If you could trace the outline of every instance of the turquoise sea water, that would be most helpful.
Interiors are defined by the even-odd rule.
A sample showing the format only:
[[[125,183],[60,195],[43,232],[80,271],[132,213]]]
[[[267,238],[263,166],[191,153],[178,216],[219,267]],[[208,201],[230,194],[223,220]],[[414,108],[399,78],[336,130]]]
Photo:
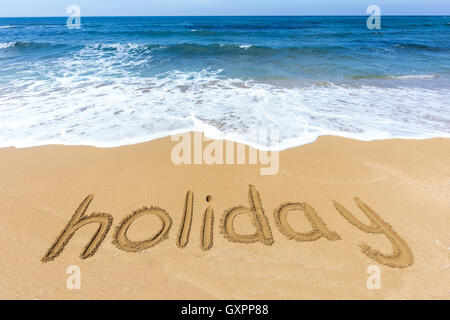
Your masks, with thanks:
[[[0,146],[24,146],[54,143],[112,146],[144,141],[173,132],[199,129],[214,137],[227,137],[235,140],[252,142],[252,134],[259,129],[278,130],[281,142],[280,149],[309,142],[321,135],[332,134],[366,140],[396,137],[420,138],[450,135],[450,17],[382,17],[382,29],[370,31],[366,26],[367,17],[86,17],[81,19],[81,29],[67,29],[65,18],[0,18]]]

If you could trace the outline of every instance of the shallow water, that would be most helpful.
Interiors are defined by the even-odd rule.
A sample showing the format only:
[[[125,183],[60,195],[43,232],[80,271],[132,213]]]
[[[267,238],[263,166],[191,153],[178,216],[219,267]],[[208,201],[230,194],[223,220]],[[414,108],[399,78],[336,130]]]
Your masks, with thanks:
[[[140,142],[180,131],[203,130],[211,137],[258,143],[254,133],[261,129],[277,130],[280,140],[275,147],[281,149],[311,142],[321,135],[331,134],[365,140],[399,137],[413,138],[450,137],[450,17],[382,17],[382,30],[367,30],[365,17],[91,17],[85,17],[80,30],[68,30],[65,18],[0,18],[0,146],[29,146],[53,143],[113,146]]]

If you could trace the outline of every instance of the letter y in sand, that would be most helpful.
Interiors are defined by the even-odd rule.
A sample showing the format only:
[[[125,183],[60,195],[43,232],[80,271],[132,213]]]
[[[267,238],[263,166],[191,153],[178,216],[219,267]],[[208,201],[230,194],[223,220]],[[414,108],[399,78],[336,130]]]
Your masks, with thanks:
[[[334,205],[339,213],[349,222],[364,232],[368,233],[383,234],[388,238],[392,245],[393,249],[393,253],[389,255],[384,254],[377,250],[373,249],[368,244],[361,244],[360,247],[362,252],[370,258],[381,264],[394,268],[405,268],[413,264],[414,260],[413,254],[407,243],[396,233],[390,225],[386,222],[373,210],[366,204],[362,202],[359,198],[354,198],[354,199],[358,206],[365,214],[372,223],[369,227],[360,221],[350,213],[347,209],[334,200]]]

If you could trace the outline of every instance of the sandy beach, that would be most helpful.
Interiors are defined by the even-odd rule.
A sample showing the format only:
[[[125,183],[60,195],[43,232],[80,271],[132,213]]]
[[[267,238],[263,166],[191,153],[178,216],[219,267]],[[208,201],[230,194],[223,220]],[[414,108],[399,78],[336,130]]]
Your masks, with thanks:
[[[139,144],[113,148],[53,145],[20,149],[0,148],[0,289],[2,299],[302,299],[449,299],[449,290],[450,146],[450,139],[406,140],[399,139],[365,142],[325,135],[313,143],[282,151],[279,156],[279,170],[276,175],[264,176],[256,165],[175,165],[170,158],[174,143],[169,137]],[[93,255],[83,260],[79,257],[100,226],[97,222],[80,227],[59,254],[45,262],[41,261],[55,242],[85,198],[92,194],[85,215],[100,213],[112,216],[112,225]],[[266,219],[260,241],[251,241],[256,228],[249,212],[237,215],[231,224],[240,241],[231,239],[223,220],[233,207],[251,207],[258,202]],[[381,218],[396,234],[388,237],[375,227],[370,234],[370,222],[360,206]],[[367,288],[367,268],[372,265],[380,266],[382,288],[372,291]],[[79,266],[81,271],[81,290],[69,290],[66,286],[69,265]],[[143,207],[158,207],[166,219],[150,214],[139,216],[120,231],[127,217]],[[365,232],[345,219],[343,212],[349,212],[368,228]],[[275,213],[288,203],[292,205],[290,212],[278,215],[284,224],[282,229]],[[156,236],[161,235],[150,248],[143,249],[146,240]],[[378,250],[382,257],[370,257],[367,250]],[[315,227],[311,216],[318,217],[323,224]],[[388,265],[390,261],[400,261],[400,265]],[[298,239],[289,236],[294,230]],[[209,205],[208,218],[203,217]],[[286,218],[291,229],[286,229]]]

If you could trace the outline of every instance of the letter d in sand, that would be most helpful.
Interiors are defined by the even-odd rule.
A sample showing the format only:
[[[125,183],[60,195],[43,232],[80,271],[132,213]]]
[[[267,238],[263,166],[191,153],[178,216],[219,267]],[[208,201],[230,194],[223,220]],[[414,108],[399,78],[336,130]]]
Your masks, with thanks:
[[[233,208],[225,212],[224,216],[221,222],[221,230],[224,235],[229,241],[241,243],[248,243],[261,242],[267,245],[273,245],[273,239],[272,234],[268,220],[264,213],[264,212],[259,194],[253,185],[249,185],[249,200],[250,208],[241,206]],[[249,235],[244,235],[236,233],[234,226],[234,220],[238,215],[246,213],[250,215],[252,223],[256,229],[256,233]]]

